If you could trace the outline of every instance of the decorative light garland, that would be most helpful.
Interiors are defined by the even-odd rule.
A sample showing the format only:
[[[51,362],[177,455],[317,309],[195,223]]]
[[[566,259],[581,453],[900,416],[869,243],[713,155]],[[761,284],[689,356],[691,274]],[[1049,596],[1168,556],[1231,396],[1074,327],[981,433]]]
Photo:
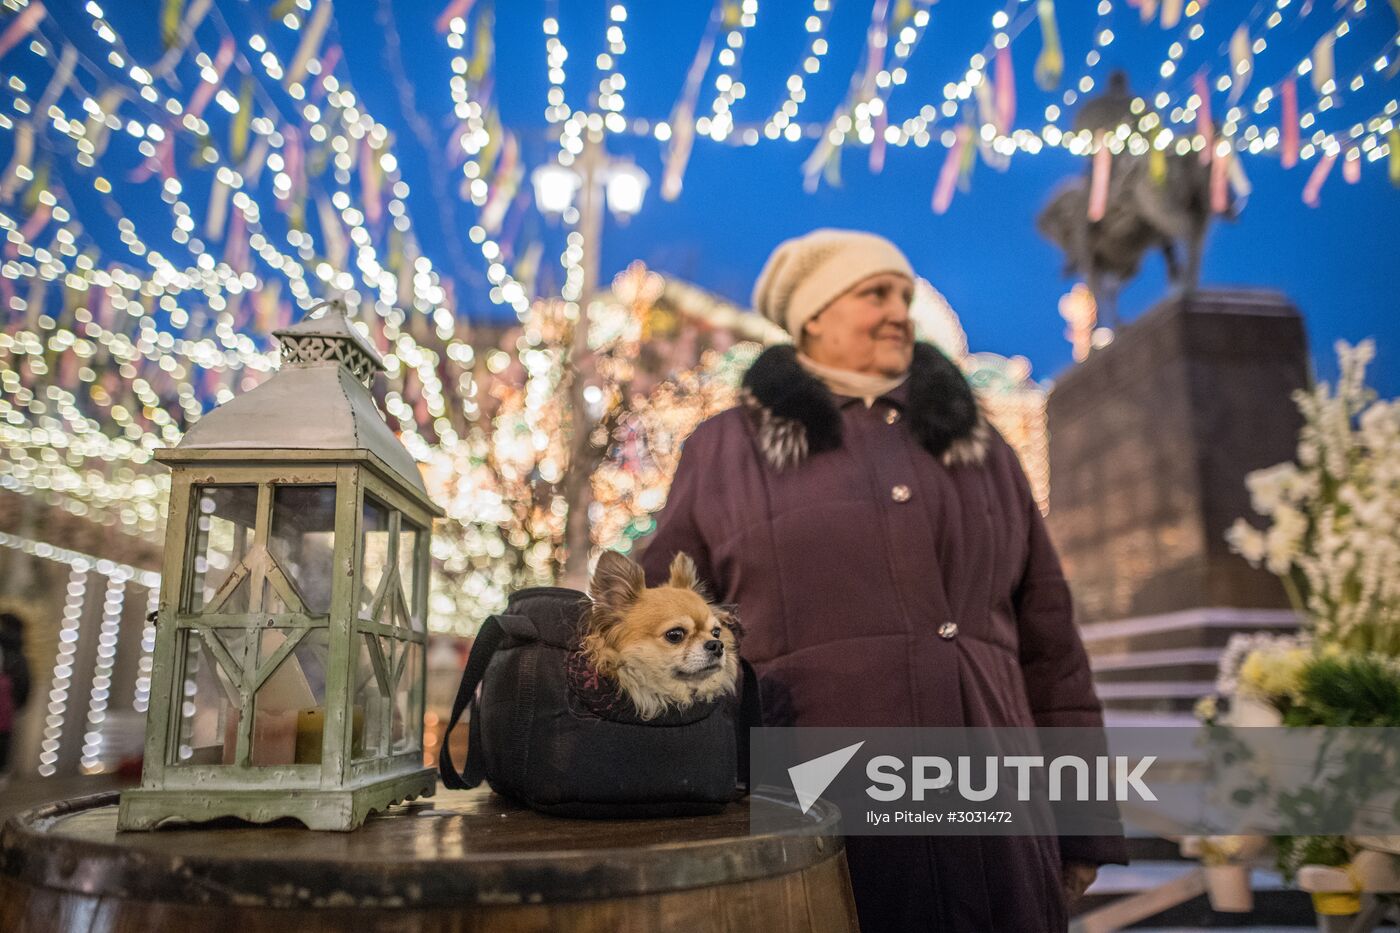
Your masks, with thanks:
[[[1170,96],[1165,91],[1158,93],[1155,99],[1158,110],[1167,113],[1169,122],[1180,125],[1196,123],[1199,109],[1210,101],[1203,101],[1199,88],[1194,88],[1184,102],[1170,109]],[[1341,17],[1325,34],[1337,39],[1351,32],[1351,19],[1366,9],[1367,0],[1350,0]],[[1221,135],[1227,138],[1234,137],[1246,110],[1237,104],[1232,104],[1226,112],[1220,129]],[[1225,92],[1231,90],[1236,81],[1244,79],[1251,72],[1247,70],[1243,75],[1233,76],[1228,73],[1220,75],[1212,86],[1202,79],[1198,84],[1214,92]],[[1313,66],[1313,52],[1309,52],[1298,64],[1296,74],[1306,75]],[[1264,39],[1260,38],[1250,48],[1262,51]],[[1222,46],[1219,54],[1223,55],[1230,50],[1228,41]],[[1276,85],[1261,90],[1260,94],[1271,93]],[[1237,32],[1248,28],[1246,23],[1237,28]],[[1269,22],[1277,22],[1271,17]]]
[[[112,683],[112,677],[125,594],[126,580],[119,572],[109,575],[103,603],[103,614],[100,626],[86,723],[87,727],[81,751],[80,766],[85,773],[94,773],[100,770],[100,757],[103,744],[103,729]]]
[[[113,599],[114,581],[120,581],[119,590],[130,581],[149,588],[151,602],[157,600],[160,574],[0,531],[0,545],[36,557],[68,565],[70,569],[59,633],[59,646],[54,665],[38,769],[40,776],[51,776],[55,773],[67,710],[67,705],[87,588],[88,573],[95,571],[108,577],[108,592],[104,607],[104,629],[108,618],[120,618],[120,598]],[[109,628],[111,646],[115,648],[115,628]],[[114,603],[116,610],[108,611]]]
[[[943,102],[937,106],[930,102],[923,105],[915,116],[904,123],[902,133],[893,143],[902,146],[910,142],[921,149],[936,139],[947,149],[956,143],[956,134],[950,129],[935,137],[929,130],[942,119],[955,117],[986,77],[985,72],[997,49],[1006,48],[1035,17],[1034,9],[1016,10],[1025,0],[1008,0],[1006,7],[992,16],[993,34],[983,49],[970,57],[967,70],[960,81],[946,83],[943,88]],[[995,136],[991,141],[999,150],[1007,145],[1033,153],[1039,150],[1039,142],[1030,131],[1017,131],[1007,137]]]
[[[548,105],[545,112],[547,122],[551,124],[559,123],[568,118],[571,112],[565,98],[565,73],[564,66],[568,58],[568,51],[559,35],[558,0],[549,0],[547,14],[543,22],[543,30],[546,37],[546,56],[550,86],[547,96]],[[455,31],[449,38],[449,46],[455,36],[458,40],[456,47],[460,47],[460,36]]]
[[[148,591],[148,596],[140,646],[141,653],[138,663],[138,672],[135,683],[132,708],[135,712],[144,713],[148,710],[156,633],[154,616],[158,609],[160,592],[159,587],[150,587]]]
[[[716,57],[722,69],[714,82],[716,94],[711,104],[711,115],[702,115],[696,118],[696,131],[702,135],[709,135],[715,142],[723,142],[734,129],[735,123],[731,110],[735,102],[745,97],[747,90],[741,79],[742,71],[741,66],[747,31],[757,23],[758,0],[723,0],[726,30],[722,47]]]
[[[802,137],[802,126],[795,122],[806,95],[804,74],[812,78],[818,74],[829,47],[827,32],[836,0],[812,0],[812,12],[805,21],[804,27],[808,35],[806,46],[798,65],[785,80],[786,98],[765,122],[762,132],[766,138],[775,140],[781,137],[793,142]]]
[[[601,74],[597,96],[597,105],[604,113],[603,122],[608,132],[619,133],[625,131],[628,126],[623,115],[625,102],[622,92],[625,88],[626,82],[618,66],[620,58],[626,50],[623,26],[627,19],[627,8],[621,0],[614,0],[609,5],[609,23],[606,34],[609,49],[597,57],[598,70]]]
[[[1113,0],[1099,0],[1096,10],[1097,17],[1093,32],[1093,42],[1085,57],[1084,69],[1079,78],[1070,84],[1071,89],[1082,86],[1092,90],[1094,69],[1102,62],[1104,51],[1111,45],[1116,36],[1111,27],[1114,8]],[[1046,124],[1058,126],[1060,120],[1067,114],[1058,103],[1052,102],[1046,106],[1044,113]],[[1194,6],[1197,0],[1191,0]]]
[[[38,771],[41,776],[51,776],[55,773],[66,714],[69,689],[71,683],[87,584],[88,565],[84,562],[71,564],[64,609],[58,635],[59,647],[55,661],[40,756]]]
[[[280,67],[276,64],[275,59],[272,59],[265,55],[263,60],[265,65],[269,68],[272,74],[276,74],[280,71]],[[238,203],[238,208],[246,210],[250,207],[250,203],[235,194],[235,199]],[[367,237],[357,236],[352,230],[352,238],[358,242],[362,243],[367,241]],[[346,220],[352,222],[356,219],[354,215],[348,213],[348,208],[345,208],[346,213],[344,215]],[[189,212],[187,206],[181,211],[176,211],[188,219]],[[261,38],[255,36],[252,42],[255,46],[261,44]],[[390,207],[392,213],[396,205],[401,206],[400,202],[391,202]],[[298,282],[297,278],[293,277],[292,280],[293,289],[296,289]],[[230,178],[236,178],[236,175],[231,170],[227,170]],[[298,296],[304,299],[310,297],[308,292]],[[267,368],[268,364],[266,361],[258,368]],[[226,171],[226,167],[221,167],[220,171],[221,175]],[[365,270],[372,274],[375,270],[372,268]],[[363,269],[367,265],[363,261],[360,264]],[[336,93],[333,84],[332,86],[332,93]],[[167,184],[167,192],[171,189]],[[406,190],[399,192],[406,194]],[[340,167],[343,167],[343,159]],[[191,226],[188,223],[183,226]],[[347,283],[341,282],[342,286]],[[265,252],[265,250],[260,250],[260,252]],[[437,408],[442,406],[433,406]],[[304,246],[310,244],[302,244]]]
[[[1361,64],[1346,83],[1348,88],[1354,92],[1364,88],[1368,72],[1381,72],[1391,63],[1395,50],[1400,44],[1400,31],[1386,40],[1381,50]],[[1309,54],[1285,78],[1271,86],[1262,89],[1250,109],[1255,113],[1261,115],[1267,112],[1273,101],[1279,97],[1278,90],[1284,83],[1306,75],[1312,70],[1312,60]],[[1331,82],[1333,90],[1322,95],[1314,105],[1300,112],[1298,116],[1299,130],[1306,130],[1313,126],[1320,114],[1332,108],[1335,95],[1336,82],[1334,78]],[[1246,135],[1253,129],[1256,134],[1260,132],[1256,124],[1245,128]]]

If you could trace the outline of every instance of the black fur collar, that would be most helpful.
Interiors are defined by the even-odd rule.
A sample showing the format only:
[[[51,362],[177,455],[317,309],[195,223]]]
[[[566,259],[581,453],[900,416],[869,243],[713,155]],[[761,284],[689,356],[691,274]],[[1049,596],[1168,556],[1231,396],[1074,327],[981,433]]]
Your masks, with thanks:
[[[774,468],[782,469],[800,462],[810,455],[840,447],[842,438],[842,418],[830,389],[799,365],[793,345],[774,345],[763,351],[743,378],[743,401],[755,419],[761,452]],[[908,384],[907,414],[910,429],[925,449],[948,465],[979,463],[984,460],[990,429],[961,370],[930,343],[916,342]]]

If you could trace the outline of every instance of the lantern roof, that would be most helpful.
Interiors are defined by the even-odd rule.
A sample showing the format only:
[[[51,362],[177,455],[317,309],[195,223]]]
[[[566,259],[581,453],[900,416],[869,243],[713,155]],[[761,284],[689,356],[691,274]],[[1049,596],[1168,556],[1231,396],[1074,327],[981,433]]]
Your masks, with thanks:
[[[376,348],[353,324],[348,308],[342,299],[336,298],[321,304],[297,323],[273,332],[280,345],[283,365],[322,362],[328,360],[344,363],[358,377],[370,385],[374,374],[385,369],[384,361]]]
[[[274,333],[281,347],[282,364],[278,371],[255,388],[210,411],[187,431],[175,450],[224,450],[235,451],[320,450],[347,453],[369,451],[396,477],[429,500],[418,465],[382,417],[369,387],[375,373],[384,370],[383,360],[372,344],[354,327],[344,302],[336,298],[294,325]]]

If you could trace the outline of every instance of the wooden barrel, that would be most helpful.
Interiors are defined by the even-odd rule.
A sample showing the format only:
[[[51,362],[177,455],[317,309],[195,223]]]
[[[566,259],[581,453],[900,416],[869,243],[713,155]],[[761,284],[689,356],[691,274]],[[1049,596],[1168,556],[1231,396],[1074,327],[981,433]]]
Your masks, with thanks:
[[[845,933],[858,929],[836,811],[820,801],[805,816],[789,801],[755,795],[715,816],[651,820],[575,820],[544,816],[512,804],[484,789],[440,795],[375,817],[354,833],[312,832],[294,825],[223,824],[116,833],[117,794],[107,793],[45,805],[10,817],[0,835],[0,931],[34,931],[322,931],[591,931],[736,931]],[[750,811],[780,815],[782,830],[750,835]]]

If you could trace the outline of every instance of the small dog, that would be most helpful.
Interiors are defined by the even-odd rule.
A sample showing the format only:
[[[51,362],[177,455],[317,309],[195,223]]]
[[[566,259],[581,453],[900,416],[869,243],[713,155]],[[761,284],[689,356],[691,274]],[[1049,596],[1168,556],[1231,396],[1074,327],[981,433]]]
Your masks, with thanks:
[[[647,589],[641,566],[619,553],[606,550],[599,559],[589,586],[590,601],[581,651],[595,671],[614,680],[643,720],[652,719],[669,709],[679,710],[735,692],[739,669],[737,619],[726,609],[709,603],[698,581],[695,565],[689,556],[679,552],[671,563],[668,584]]]

